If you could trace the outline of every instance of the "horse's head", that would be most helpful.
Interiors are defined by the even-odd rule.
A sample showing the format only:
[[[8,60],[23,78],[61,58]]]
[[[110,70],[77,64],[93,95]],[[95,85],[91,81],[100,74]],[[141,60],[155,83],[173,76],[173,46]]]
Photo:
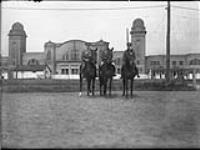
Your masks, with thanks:
[[[109,49],[109,48],[105,50],[104,50],[102,54],[101,53],[101,58],[103,62],[108,64],[111,63],[112,63],[113,56],[113,52],[114,48]]]
[[[96,64],[97,60],[97,48],[94,50],[90,49],[91,53],[91,61]]]
[[[130,51],[126,51],[126,56],[125,61],[127,65],[131,66],[135,65],[135,55],[133,50],[128,50]]]
[[[84,59],[84,63],[82,65],[82,72],[86,75],[84,76],[89,76],[91,77],[96,76],[96,65],[95,67],[96,61],[96,57],[97,53],[96,52],[96,48],[95,50],[89,49],[87,49],[87,54],[89,55],[86,55]]]
[[[97,48],[93,50],[94,49],[92,49],[88,46],[86,50],[84,52],[83,50],[82,57],[83,61],[88,62],[96,63],[97,59]]]

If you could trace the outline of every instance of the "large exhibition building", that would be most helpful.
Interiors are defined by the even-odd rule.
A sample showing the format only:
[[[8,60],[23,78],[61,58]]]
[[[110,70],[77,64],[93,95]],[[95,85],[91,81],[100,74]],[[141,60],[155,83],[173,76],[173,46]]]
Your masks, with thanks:
[[[86,50],[88,45],[92,49],[97,49],[97,63],[101,62],[99,55],[102,51],[108,48],[110,43],[101,39],[94,42],[90,42],[81,40],[72,40],[66,41],[62,43],[58,43],[51,41],[44,43],[44,48],[43,52],[27,52],[26,47],[26,40],[27,36],[22,23],[17,22],[12,25],[9,35],[9,55],[6,57],[1,57],[1,70],[4,77],[9,79],[18,78],[53,78],[58,77],[67,79],[74,76],[78,77],[79,71],[79,67],[81,63],[81,56],[82,52]],[[131,37],[131,43],[135,45],[136,63],[139,69],[140,74],[147,75],[155,76],[159,75],[161,79],[165,73],[166,59],[165,55],[154,55],[146,56],[146,33],[147,33],[144,22],[142,19],[139,18],[134,20],[131,29],[130,33]],[[192,54],[189,53],[184,55],[171,55],[170,64],[173,77],[181,70],[189,78],[194,71],[198,78],[200,70],[200,53]],[[122,60],[123,51],[114,50],[113,55],[113,59],[115,63],[116,67],[116,73],[120,75],[120,71]]]

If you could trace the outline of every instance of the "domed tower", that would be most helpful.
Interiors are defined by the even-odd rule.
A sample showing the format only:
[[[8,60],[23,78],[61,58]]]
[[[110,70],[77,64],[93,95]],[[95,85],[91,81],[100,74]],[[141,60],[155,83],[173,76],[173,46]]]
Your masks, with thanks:
[[[146,42],[146,29],[144,25],[144,21],[142,19],[138,18],[134,20],[132,26],[130,34],[131,32],[131,42],[135,50],[136,58],[136,64],[139,70],[139,73],[144,74],[145,72],[145,58]]]
[[[24,28],[22,24],[18,22],[17,22],[12,25],[12,29],[10,31],[8,35],[9,37],[9,61],[10,65],[14,65],[14,66],[18,65],[22,65],[22,56],[24,52],[25,54],[26,50],[26,38],[27,36],[24,30]]]

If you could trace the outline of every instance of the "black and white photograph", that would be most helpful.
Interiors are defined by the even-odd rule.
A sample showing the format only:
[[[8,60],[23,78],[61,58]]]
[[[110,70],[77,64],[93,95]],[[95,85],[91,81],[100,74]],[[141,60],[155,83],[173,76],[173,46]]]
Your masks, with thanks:
[[[0,2],[0,29],[1,33],[0,48],[0,76],[1,148],[32,148],[59,149],[65,148],[69,149],[82,148],[200,148],[200,1],[89,1],[11,0]]]

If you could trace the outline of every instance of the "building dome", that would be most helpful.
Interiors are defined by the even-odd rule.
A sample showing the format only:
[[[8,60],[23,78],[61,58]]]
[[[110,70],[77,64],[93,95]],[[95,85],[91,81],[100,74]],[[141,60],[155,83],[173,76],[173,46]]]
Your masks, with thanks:
[[[50,46],[50,47],[55,45],[55,43],[53,43],[53,42],[49,40],[49,41],[44,44],[44,47]]]
[[[22,30],[23,32],[24,28],[23,25],[21,23],[17,22],[13,24],[12,27],[13,30]]]
[[[24,28],[22,24],[18,22],[17,22],[12,25],[12,29],[10,31],[8,35],[11,36],[25,36],[26,38],[26,32],[25,34]]]
[[[145,31],[146,30],[144,25],[144,21],[140,18],[138,18],[134,20],[132,26],[132,30],[139,31]]]
[[[137,27],[136,26],[138,27],[139,25],[140,27],[143,26],[144,26],[144,21],[140,18],[138,18],[133,21],[133,26]]]

